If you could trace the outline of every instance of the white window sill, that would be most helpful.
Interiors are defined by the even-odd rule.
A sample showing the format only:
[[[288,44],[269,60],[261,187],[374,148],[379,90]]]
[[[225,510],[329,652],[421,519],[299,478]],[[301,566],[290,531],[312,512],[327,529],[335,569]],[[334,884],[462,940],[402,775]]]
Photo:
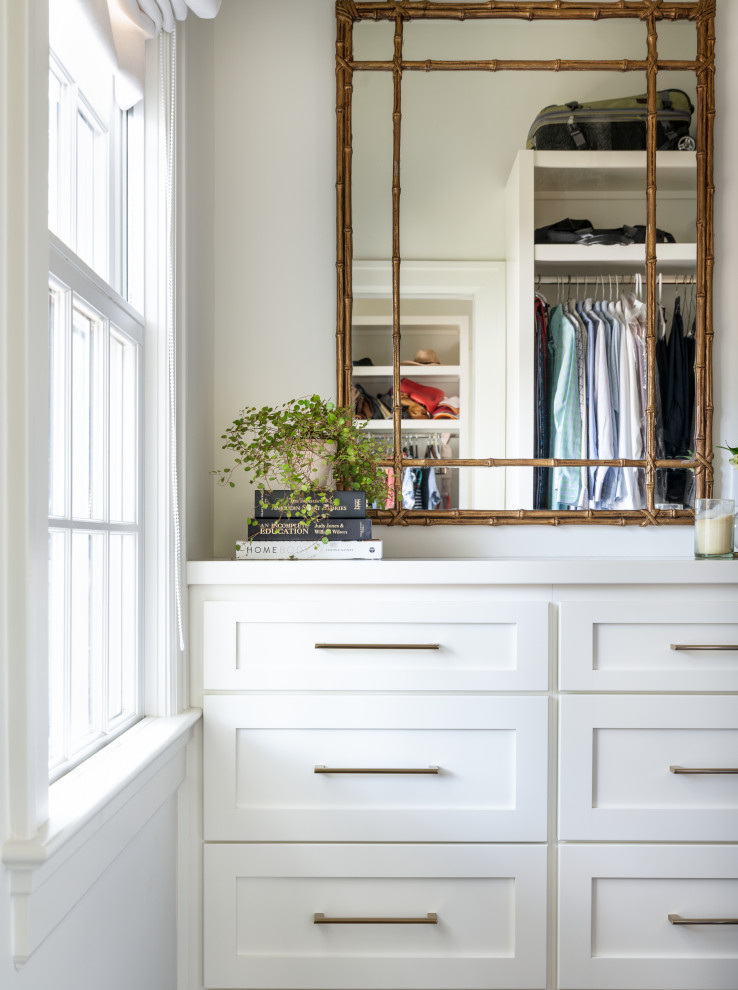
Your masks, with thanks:
[[[195,709],[169,718],[146,718],[49,787],[49,819],[33,838],[10,840],[3,845],[3,862],[10,876],[13,903],[14,959],[18,967],[65,916],[149,818],[176,791],[187,776],[186,748],[201,712]]]

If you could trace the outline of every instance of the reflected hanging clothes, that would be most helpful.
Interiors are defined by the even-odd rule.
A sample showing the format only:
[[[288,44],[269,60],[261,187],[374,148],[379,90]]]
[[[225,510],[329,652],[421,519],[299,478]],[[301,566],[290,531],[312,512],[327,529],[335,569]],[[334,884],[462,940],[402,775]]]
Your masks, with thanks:
[[[409,468],[403,468],[401,483],[403,508],[406,509],[413,509],[415,506],[415,489],[413,469]]]
[[[692,413],[694,390],[694,348],[685,338],[680,296],[676,296],[670,334],[667,347],[667,377],[663,412],[664,420],[664,450],[667,459],[688,458],[692,444]],[[677,505],[686,505],[688,477],[687,470],[669,469],[665,472],[665,502]]]
[[[436,468],[429,467],[424,470],[423,489],[424,508],[434,511],[441,508],[442,501],[437,482],[436,473]],[[437,459],[439,455],[434,443],[429,443],[426,448],[425,455],[425,459]]]
[[[436,479],[441,499],[441,508],[447,510],[451,508],[451,491],[452,469],[448,467],[443,467],[436,470]],[[451,459],[453,456],[451,444],[451,435],[447,433],[440,434],[440,444],[439,455],[440,459]]]
[[[582,432],[579,389],[579,373],[577,351],[577,327],[568,316],[563,306],[559,305],[551,312],[550,335],[554,356],[550,427],[550,440],[551,456],[557,458],[578,458],[581,452]],[[576,507],[579,501],[581,488],[581,469],[573,467],[557,467],[552,470],[549,507],[553,509],[566,509]]]
[[[548,365],[548,333],[549,307],[544,297],[537,293],[534,301],[535,339],[535,429],[534,458],[545,458],[549,456],[549,415],[550,401],[548,391],[549,384]],[[534,471],[534,509],[547,509],[547,468],[536,467]]]

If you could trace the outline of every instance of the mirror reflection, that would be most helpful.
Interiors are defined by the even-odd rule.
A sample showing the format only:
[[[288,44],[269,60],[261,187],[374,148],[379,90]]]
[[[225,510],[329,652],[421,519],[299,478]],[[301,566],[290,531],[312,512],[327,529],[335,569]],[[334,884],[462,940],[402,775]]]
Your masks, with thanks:
[[[400,238],[401,270],[401,389],[403,454],[417,458],[501,458],[644,459],[648,424],[645,266],[647,162],[640,145],[647,84],[643,71],[470,71],[404,71],[402,81]],[[657,274],[655,454],[658,458],[691,459],[694,453],[696,269],[696,79],[693,71],[662,71],[657,76],[660,107],[656,180]],[[392,457],[393,357],[391,282],[392,226],[392,73],[353,73],[352,217],[354,234],[352,351],[356,413],[386,437]],[[404,59],[646,59],[646,30],[641,21],[539,22],[493,20],[468,22],[409,21],[404,26]],[[506,469],[447,468],[442,491],[414,508],[626,511],[646,508],[647,495],[643,468],[594,465],[550,468],[520,465]],[[361,22],[354,27],[354,59],[392,59],[394,24]],[[653,495],[658,508],[690,507],[694,497],[693,471],[659,470]],[[696,54],[695,26],[682,21],[658,24],[660,57],[691,60]],[[600,114],[588,120],[591,103]]]

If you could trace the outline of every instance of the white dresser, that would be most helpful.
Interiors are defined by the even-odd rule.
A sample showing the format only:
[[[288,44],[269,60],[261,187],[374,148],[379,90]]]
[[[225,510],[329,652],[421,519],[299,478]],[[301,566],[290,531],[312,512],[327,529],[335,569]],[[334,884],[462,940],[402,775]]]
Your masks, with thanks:
[[[204,709],[204,967],[206,987],[293,990],[446,990],[735,990],[738,986],[738,924],[705,923],[738,918],[738,772],[738,738],[738,562],[546,559],[485,561],[193,562],[189,564],[193,702]]]

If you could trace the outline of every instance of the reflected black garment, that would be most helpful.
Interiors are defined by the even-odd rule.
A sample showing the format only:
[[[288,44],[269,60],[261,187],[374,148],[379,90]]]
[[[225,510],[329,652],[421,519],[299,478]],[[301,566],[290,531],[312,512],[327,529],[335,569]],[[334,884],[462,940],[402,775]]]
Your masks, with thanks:
[[[693,322],[690,334],[686,339],[687,373],[688,385],[687,396],[688,406],[687,404],[688,415],[687,419],[688,429],[686,440],[688,450],[694,450],[695,410],[695,371],[694,371],[696,351],[696,343],[695,336],[697,323]]]
[[[549,455],[549,405],[547,368],[548,344],[548,308],[542,299],[536,295],[534,304],[535,324],[535,399],[536,407],[534,457],[543,459]],[[547,509],[547,468],[534,468],[534,509]]]
[[[692,425],[694,397],[694,341],[685,337],[680,298],[676,296],[670,336],[667,346],[666,381],[661,390],[664,397],[663,418],[664,452],[667,459],[689,458],[692,447]],[[669,469],[665,471],[665,502],[686,505],[689,477],[687,470]]]
[[[664,411],[664,439],[666,456],[670,458],[684,456],[687,450],[691,416],[689,412],[689,389],[687,377],[688,358],[679,296],[675,301],[670,335],[668,345],[666,400]]]

